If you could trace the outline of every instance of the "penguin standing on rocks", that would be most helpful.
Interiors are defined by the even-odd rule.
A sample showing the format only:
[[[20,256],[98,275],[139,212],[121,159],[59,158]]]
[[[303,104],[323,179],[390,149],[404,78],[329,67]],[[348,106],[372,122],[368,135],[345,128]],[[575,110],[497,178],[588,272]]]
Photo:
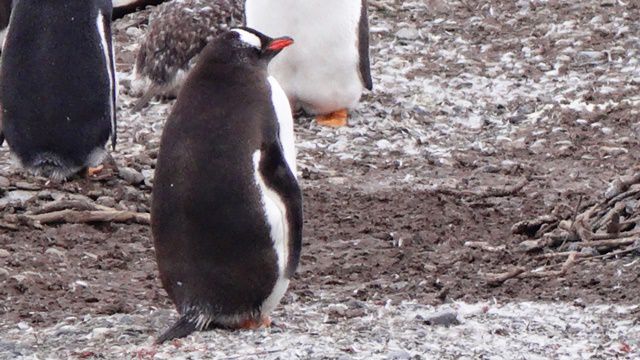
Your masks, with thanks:
[[[111,39],[111,16],[112,6],[110,0],[19,0],[14,5],[0,66],[0,103],[2,107],[2,131],[14,156],[22,166],[32,173],[62,180],[83,169],[99,165],[107,154],[105,144],[110,138],[114,148],[116,137],[116,121],[115,114],[116,86],[114,60]]]
[[[366,0],[245,0],[245,16],[247,25],[268,35],[286,33],[296,39],[296,46],[275,60],[270,66],[270,72],[280,83],[294,106],[317,116],[317,123],[328,126],[343,126],[347,124],[348,110],[356,106],[364,89],[372,89],[369,55],[369,35]]]
[[[237,28],[222,34],[205,48],[187,79],[163,131],[154,182],[151,222],[161,281],[181,316],[173,326],[157,339],[158,343],[186,336],[194,331],[215,328],[254,328],[270,325],[269,314],[282,298],[299,261],[302,232],[302,199],[296,176],[293,122],[289,104],[285,94],[274,78],[268,76],[267,67],[270,60],[294,41],[288,37],[270,38],[249,28]]]
[[[148,29],[145,37],[141,44],[136,59],[132,88],[134,93],[142,93],[142,97],[137,101],[133,109],[134,113],[140,110],[154,97],[160,95],[171,97],[175,97],[184,81],[189,70],[195,63],[197,56],[208,43],[219,33],[232,27],[241,25],[243,16],[241,0],[179,0],[158,6],[151,16]]]

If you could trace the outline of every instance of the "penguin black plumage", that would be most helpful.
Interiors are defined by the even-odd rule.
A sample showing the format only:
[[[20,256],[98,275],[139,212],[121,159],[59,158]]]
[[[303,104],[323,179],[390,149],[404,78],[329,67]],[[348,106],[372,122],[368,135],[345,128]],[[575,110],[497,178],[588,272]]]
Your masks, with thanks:
[[[2,131],[13,154],[20,164],[30,172],[60,180],[68,177],[82,169],[99,165],[107,154],[105,144],[110,137],[114,148],[116,137],[116,120],[115,115],[116,87],[115,70],[111,36],[111,14],[112,8],[110,0],[59,0],[53,1],[21,0],[15,2],[2,56],[2,65],[0,69],[0,103],[2,107]]]
[[[181,316],[177,323],[157,339],[158,343],[209,328],[255,328],[269,323],[268,315],[281,299],[298,264],[302,238],[302,199],[296,176],[293,124],[290,107],[286,96],[274,78],[268,76],[267,65],[273,57],[293,41],[289,38],[272,39],[249,28],[239,28],[224,33],[207,45],[187,78],[163,131],[154,182],[151,222],[161,281]]]

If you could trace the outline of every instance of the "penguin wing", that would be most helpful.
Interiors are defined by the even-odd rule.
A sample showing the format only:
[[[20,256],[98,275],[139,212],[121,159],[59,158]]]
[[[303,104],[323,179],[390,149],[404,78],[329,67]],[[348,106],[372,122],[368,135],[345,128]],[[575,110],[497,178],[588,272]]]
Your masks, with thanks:
[[[289,257],[287,260],[286,276],[292,276],[298,265],[301,250],[303,218],[302,197],[300,189],[295,176],[292,172],[285,159],[283,149],[279,142],[275,141],[267,145],[260,163],[260,171],[267,186],[277,193],[281,198],[287,210],[287,216],[286,220],[289,225],[289,236],[287,245],[289,249]]]
[[[368,90],[372,90],[373,86],[370,67],[369,44],[369,35],[368,12],[368,5],[367,0],[361,0],[361,14],[358,28],[359,66],[362,79],[364,85]]]

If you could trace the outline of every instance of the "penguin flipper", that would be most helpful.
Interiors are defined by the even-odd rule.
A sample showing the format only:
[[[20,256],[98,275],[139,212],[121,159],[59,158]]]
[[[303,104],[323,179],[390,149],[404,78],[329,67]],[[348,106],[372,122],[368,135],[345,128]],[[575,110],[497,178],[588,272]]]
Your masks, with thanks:
[[[368,12],[368,7],[367,0],[361,0],[361,12],[358,30],[358,39],[359,61],[359,68],[364,87],[369,90],[373,90],[373,83],[371,75],[369,48],[369,35]]]
[[[260,172],[263,176],[267,185],[280,195],[287,209],[287,220],[290,225],[289,229],[290,233],[289,244],[289,259],[287,259],[287,265],[286,274],[289,278],[293,275],[298,265],[301,251],[302,239],[303,213],[302,194],[298,183],[295,176],[292,172],[285,159],[281,144],[278,141],[266,146],[265,155],[260,163]]]
[[[0,132],[0,148],[4,143],[5,137],[3,132]]]
[[[189,335],[198,329],[197,328],[196,323],[190,320],[191,316],[184,315],[179,318],[177,322],[156,339],[155,344],[161,344],[166,341],[174,339],[183,338]]]

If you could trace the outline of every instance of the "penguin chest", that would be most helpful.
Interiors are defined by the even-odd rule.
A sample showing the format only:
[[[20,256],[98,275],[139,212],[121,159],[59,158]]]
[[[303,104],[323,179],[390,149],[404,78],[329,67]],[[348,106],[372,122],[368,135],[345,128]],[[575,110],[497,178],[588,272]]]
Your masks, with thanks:
[[[287,221],[287,210],[284,202],[281,196],[267,185],[260,171],[260,163],[262,156],[262,152],[258,150],[253,153],[254,179],[260,195],[260,200],[265,220],[268,226],[270,238],[272,242],[273,249],[277,259],[277,268],[278,276],[272,292],[262,304],[261,309],[263,314],[267,314],[276,307],[288,287],[289,280],[286,276],[286,268],[289,260],[290,248],[289,250],[290,226]]]
[[[277,78],[290,99],[301,103],[307,111],[314,113],[324,113],[355,106],[363,91],[363,86],[359,71],[358,30],[361,11],[361,0],[308,0],[304,1],[288,0],[271,1],[259,0],[247,0],[247,25],[262,31],[271,36],[289,35],[297,42],[273,60],[269,68],[270,73]]]

